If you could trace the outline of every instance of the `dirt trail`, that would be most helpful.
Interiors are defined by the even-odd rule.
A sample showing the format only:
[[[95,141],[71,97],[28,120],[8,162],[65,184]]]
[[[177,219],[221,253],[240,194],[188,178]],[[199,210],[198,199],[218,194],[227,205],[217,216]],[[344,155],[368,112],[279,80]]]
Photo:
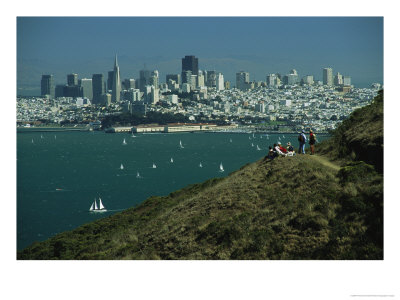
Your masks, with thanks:
[[[325,166],[326,166],[335,170],[335,171],[339,171],[341,167],[333,163],[324,157],[317,155],[310,155],[308,156],[316,161],[317,161]]]

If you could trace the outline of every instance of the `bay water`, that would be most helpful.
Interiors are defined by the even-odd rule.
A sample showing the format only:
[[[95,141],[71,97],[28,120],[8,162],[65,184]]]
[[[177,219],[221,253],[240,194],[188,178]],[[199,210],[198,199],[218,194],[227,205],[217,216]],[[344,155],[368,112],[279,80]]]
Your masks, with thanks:
[[[32,132],[28,130],[17,134],[17,249],[22,249],[37,241],[41,241],[67,230],[71,230],[81,225],[137,205],[151,196],[167,195],[190,184],[202,182],[210,178],[226,176],[246,164],[261,159],[268,151],[268,146],[279,141],[284,145],[289,141],[297,148],[297,134],[262,134],[208,133],[138,134],[134,137],[130,134],[107,134],[103,132]],[[90,213],[89,209],[94,199],[100,197],[107,210],[105,213]],[[219,164],[222,163],[225,171],[220,173]],[[325,137],[319,136],[321,142]],[[179,147],[181,140],[183,148]]]

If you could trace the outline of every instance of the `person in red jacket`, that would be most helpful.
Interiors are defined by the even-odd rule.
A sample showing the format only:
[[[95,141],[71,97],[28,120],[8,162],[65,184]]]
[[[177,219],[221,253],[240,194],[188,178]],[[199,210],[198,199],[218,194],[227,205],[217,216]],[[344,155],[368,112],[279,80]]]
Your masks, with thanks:
[[[287,153],[287,149],[286,148],[282,146],[280,142],[278,142],[278,145],[281,152],[285,154]]]
[[[309,139],[310,149],[311,153],[309,154],[314,155],[315,153],[315,151],[314,146],[316,142],[316,137],[312,130],[310,130],[310,135]]]

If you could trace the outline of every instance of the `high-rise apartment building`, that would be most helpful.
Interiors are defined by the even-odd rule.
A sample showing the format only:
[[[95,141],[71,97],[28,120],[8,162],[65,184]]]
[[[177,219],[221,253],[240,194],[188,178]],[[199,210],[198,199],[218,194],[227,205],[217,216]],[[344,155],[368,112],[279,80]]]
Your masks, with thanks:
[[[184,56],[186,57],[182,59],[182,72],[187,71],[191,71],[192,73],[192,75],[198,75],[198,70],[199,72],[198,65],[198,58],[197,58],[194,56]]]
[[[120,72],[117,60],[117,55],[115,55],[115,60],[113,74],[112,96],[112,102],[119,102],[120,100],[121,87],[121,83]]]
[[[207,71],[206,74],[207,74],[206,85],[208,87],[216,87],[216,79],[217,75],[216,71]]]
[[[92,87],[93,99],[92,103],[95,104],[100,104],[103,102],[104,98],[102,95],[105,93],[105,84],[103,74],[93,74],[92,77]]]
[[[323,71],[323,83],[324,85],[333,86],[333,72],[332,68],[324,68]]]
[[[242,90],[247,90],[249,86],[250,78],[249,72],[239,71],[241,72],[236,73],[236,88]]]
[[[41,82],[41,95],[44,96],[48,95],[50,98],[54,98],[55,92],[53,79],[53,75],[42,75]]]
[[[342,76],[339,72],[335,75],[334,80],[334,85],[337,86],[343,85],[343,74]]]
[[[78,75],[74,73],[70,74],[68,74],[67,77],[67,85],[70,86],[74,86],[78,85]]]

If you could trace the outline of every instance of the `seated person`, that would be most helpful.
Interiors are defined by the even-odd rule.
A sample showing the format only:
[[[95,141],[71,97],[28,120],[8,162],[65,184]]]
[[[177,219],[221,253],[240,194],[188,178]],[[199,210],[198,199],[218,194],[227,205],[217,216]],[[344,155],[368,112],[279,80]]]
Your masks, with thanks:
[[[286,148],[282,146],[280,142],[278,142],[279,149],[282,150],[280,151],[286,154],[287,153],[287,149]]]
[[[286,156],[286,153],[283,153],[281,150],[280,146],[278,145],[280,144],[279,142],[277,146],[277,144],[274,144],[274,150],[277,155]]]
[[[269,151],[267,155],[268,156],[265,156],[264,160],[268,159],[272,160],[273,159],[277,156],[277,152],[276,154],[275,151],[271,148],[273,147],[269,146]]]
[[[288,156],[292,156],[295,155],[295,152],[293,147],[289,141],[287,144],[287,150]]]

